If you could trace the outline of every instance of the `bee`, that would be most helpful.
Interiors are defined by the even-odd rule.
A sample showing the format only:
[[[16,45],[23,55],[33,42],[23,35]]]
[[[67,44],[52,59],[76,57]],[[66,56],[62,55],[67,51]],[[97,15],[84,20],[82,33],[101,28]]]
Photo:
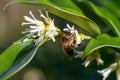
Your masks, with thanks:
[[[62,42],[62,47],[63,49],[66,53],[67,54],[71,56],[74,55],[74,42],[76,38],[76,33],[73,25],[71,28],[67,23],[67,28],[63,29]]]
[[[67,28],[65,28],[63,29],[62,42],[62,47],[66,54],[70,55],[71,56],[76,55],[81,57],[83,53],[83,51],[77,51],[76,48],[78,48],[78,47],[83,45],[84,44],[84,40],[86,39],[90,39],[92,37],[82,34],[81,32],[80,35],[76,29],[74,29],[74,26],[70,27],[71,26],[67,24]]]

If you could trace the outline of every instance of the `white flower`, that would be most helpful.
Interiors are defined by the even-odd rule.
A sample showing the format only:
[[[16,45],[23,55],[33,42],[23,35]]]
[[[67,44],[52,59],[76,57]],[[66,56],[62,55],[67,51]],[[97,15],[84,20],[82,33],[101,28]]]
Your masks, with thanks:
[[[69,24],[67,24],[67,28],[64,28],[63,31],[68,32],[72,34],[75,34],[75,30],[73,25],[71,28]]]
[[[86,68],[95,58],[97,62],[97,65],[101,65],[99,64],[103,65],[104,61],[102,60],[98,51],[94,51],[94,52],[87,56],[87,57],[84,63],[83,64]]]
[[[102,70],[98,70],[98,74],[99,73],[103,76],[103,80],[107,80],[106,79],[112,71],[112,69],[110,68],[106,68]]]
[[[43,21],[38,20],[33,16],[32,11],[29,11],[29,15],[30,14],[32,18],[28,17],[29,16],[24,16],[24,17],[27,22],[23,22],[22,25],[30,25],[30,28],[28,29],[24,29],[26,30],[21,33],[25,34],[28,33],[32,34],[36,34],[40,36],[41,33],[43,33],[41,32],[45,30],[45,25]]]
[[[76,40],[75,38],[76,41],[75,46],[76,48],[80,45],[82,41],[82,37],[80,35],[77,30],[75,31],[76,35]]]
[[[23,22],[22,25],[30,25],[30,28],[26,29],[24,29],[26,30],[22,32],[23,34],[34,35],[38,36],[38,38],[34,41],[35,43],[35,45],[37,45],[46,37],[47,37],[53,40],[53,42],[55,42],[55,38],[54,37],[58,35],[60,30],[56,27],[55,28],[54,22],[55,21],[50,18],[49,17],[47,12],[46,11],[46,16],[40,11],[39,10],[40,14],[40,17],[44,19],[42,20],[38,20],[33,16],[32,11],[29,11],[29,15],[30,14],[32,18],[28,17],[29,16],[24,16],[24,17],[27,22]]]
[[[86,59],[83,64],[86,68],[94,59],[94,57],[89,55],[88,55],[87,59]]]
[[[103,65],[104,63],[104,62],[99,55],[96,59],[97,63],[97,65]]]
[[[51,24],[47,25],[46,33],[46,36],[49,37],[53,40],[54,43],[55,41],[55,40],[54,36],[58,35],[58,31],[60,31],[55,27],[54,22],[54,20],[50,21],[50,23]]]
[[[106,79],[112,71],[115,71],[117,67],[117,63],[114,63],[109,66],[109,67],[102,70],[98,70],[98,74],[99,73],[103,76],[103,80],[107,80]]]

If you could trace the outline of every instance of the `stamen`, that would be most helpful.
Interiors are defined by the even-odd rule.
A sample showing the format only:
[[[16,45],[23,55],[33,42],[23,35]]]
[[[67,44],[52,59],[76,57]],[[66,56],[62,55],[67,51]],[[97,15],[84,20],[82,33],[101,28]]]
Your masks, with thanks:
[[[47,18],[50,19],[47,11],[45,11]]]
[[[68,29],[71,29],[70,25],[68,23],[67,25]]]
[[[42,10],[39,10],[40,14],[40,17],[44,18],[45,19],[46,19],[46,15],[45,17],[44,14],[40,11]]]
[[[55,42],[55,39],[53,35],[50,35],[51,39],[52,37],[53,42]]]
[[[34,23],[24,22],[20,25],[24,26],[23,25],[33,24]]]
[[[24,16],[25,20],[35,24],[37,22],[31,18],[27,16]]]
[[[36,28],[38,26],[30,26],[30,28]]]
[[[29,10],[29,13],[35,21],[38,21],[33,15],[31,10],[30,12]]]

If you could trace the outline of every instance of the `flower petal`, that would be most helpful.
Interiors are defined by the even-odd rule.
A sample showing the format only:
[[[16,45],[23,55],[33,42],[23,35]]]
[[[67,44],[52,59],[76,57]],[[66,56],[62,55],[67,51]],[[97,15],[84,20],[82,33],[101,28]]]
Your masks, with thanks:
[[[98,70],[97,72],[101,74],[103,76],[103,80],[107,80],[106,79],[112,71],[112,69],[110,68],[106,68],[102,70]]]

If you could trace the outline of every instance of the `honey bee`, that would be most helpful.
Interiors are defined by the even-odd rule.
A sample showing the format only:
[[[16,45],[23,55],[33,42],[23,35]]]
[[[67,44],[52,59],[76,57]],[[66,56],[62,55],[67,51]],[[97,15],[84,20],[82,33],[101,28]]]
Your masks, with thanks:
[[[76,55],[80,57],[82,56],[83,52],[84,51],[78,51],[75,49],[82,45],[84,44],[84,40],[86,39],[90,39],[92,37],[82,34],[81,32],[80,35],[76,29],[74,29],[74,26],[70,27],[67,23],[67,28],[65,28],[63,29],[62,42],[62,47],[66,54],[70,55],[71,56]]]
[[[62,45],[63,49],[66,53],[67,54],[71,56],[74,55],[74,47],[75,49],[74,44],[76,37],[76,33],[73,25],[71,28],[68,24],[67,27],[68,28],[63,29],[62,41]]]

